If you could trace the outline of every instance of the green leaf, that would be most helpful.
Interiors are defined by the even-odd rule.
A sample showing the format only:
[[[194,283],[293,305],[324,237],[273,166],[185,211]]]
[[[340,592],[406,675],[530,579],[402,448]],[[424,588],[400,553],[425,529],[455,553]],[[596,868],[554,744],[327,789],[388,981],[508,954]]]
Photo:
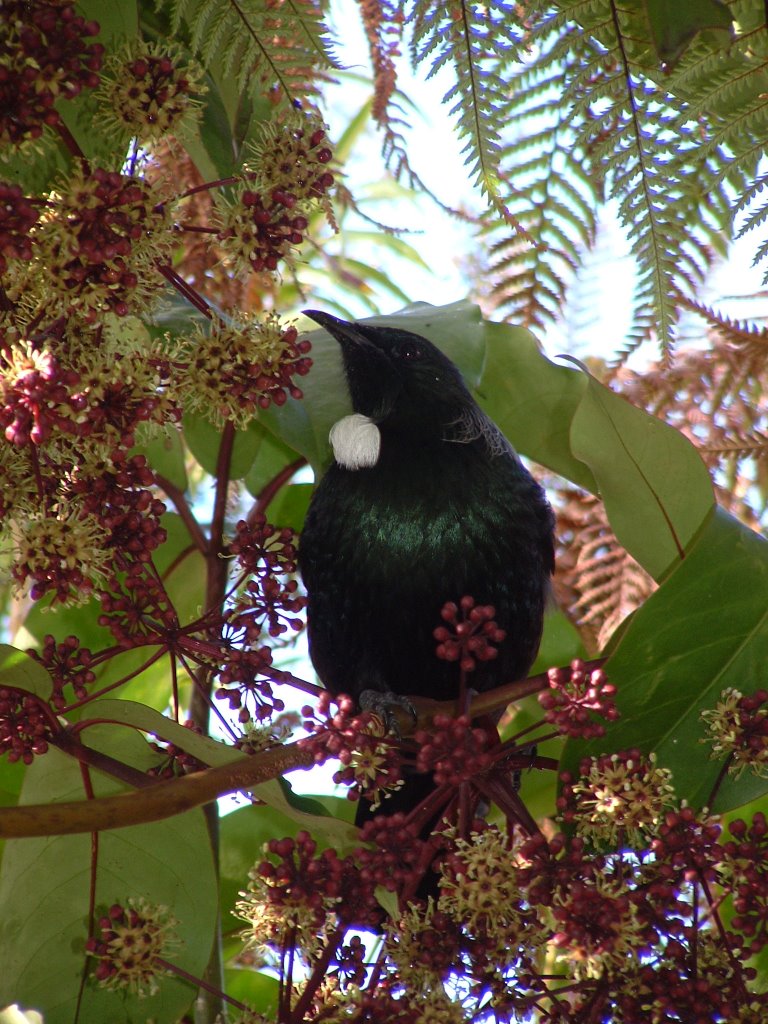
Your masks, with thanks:
[[[687,0],[683,3],[670,3],[666,0],[644,0],[652,37],[660,63],[670,65],[676,63],[693,38],[703,29],[720,29],[730,32],[732,28],[732,18],[727,5],[719,0]]]
[[[714,504],[714,494],[708,471],[694,447],[683,434],[640,409],[587,375],[586,390],[571,423],[572,451],[594,474],[613,529],[619,541],[657,581],[682,557]]]
[[[149,442],[137,448],[136,451],[145,454],[152,469],[158,474],[162,476],[182,492],[186,490],[188,483],[185,462],[184,446],[179,431],[172,426],[165,426],[153,436]]]
[[[51,695],[53,687],[50,675],[44,667],[25,652],[7,644],[0,644],[0,684],[18,688],[41,697],[47,700]]]
[[[607,736],[597,741],[568,745],[568,767],[576,767],[581,756],[634,747],[657,754],[659,764],[672,770],[676,794],[695,807],[707,805],[722,762],[711,760],[700,711],[714,707],[726,686],[748,694],[764,685],[768,646],[768,542],[719,509],[709,519],[684,560],[636,613],[605,670],[618,689],[617,702],[622,717],[610,726]],[[768,792],[768,781],[746,772],[737,780],[728,775],[720,787],[712,809],[721,812],[755,799]]]
[[[41,1010],[47,1024],[73,1024],[85,961],[92,857],[96,860],[95,891],[96,907],[104,908],[132,897],[169,908],[178,923],[174,930],[178,943],[167,950],[167,960],[195,976],[201,976],[208,961],[217,913],[217,885],[207,828],[202,811],[195,810],[159,823],[100,833],[97,850],[88,835],[8,841],[0,873],[0,948],[4,949],[0,991],[0,1005],[17,1002]],[[123,992],[113,992],[86,982],[78,1019],[82,1021],[108,1021],[112,1024],[149,1019],[177,1021],[194,999],[195,987],[173,976],[159,978],[159,993],[141,999]],[[83,799],[83,781],[79,763],[53,749],[28,767],[21,802],[30,803]],[[97,748],[103,742],[111,754],[139,767],[150,755],[148,746],[135,732],[94,727],[88,730],[88,742]],[[121,788],[115,781],[90,772],[96,796],[117,792]]]
[[[534,335],[524,328],[486,322],[484,333],[486,351],[482,377],[477,390],[478,401],[514,446],[524,454],[588,490],[596,492],[597,484],[588,467],[571,452],[570,426],[586,387],[585,377],[569,368],[554,364],[544,356]]]
[[[87,714],[81,720],[82,725],[90,719],[105,720],[132,726],[144,732],[171,742],[209,766],[223,765],[244,759],[246,755],[231,746],[194,732],[156,710],[138,702],[119,699],[102,699],[87,706]]]
[[[301,528],[305,519],[313,489],[313,485],[309,483],[298,483],[283,488],[269,507],[269,519],[277,525],[290,527],[298,532]]]
[[[188,413],[183,416],[183,430],[185,440],[191,452],[206,472],[215,476],[222,435],[222,428],[216,426],[202,415]],[[235,435],[230,466],[230,479],[235,480],[243,479],[247,475],[254,463],[259,447],[262,429],[259,423],[254,420],[243,430],[238,430]]]
[[[534,675],[544,671],[551,667],[569,664],[575,658],[584,658],[587,654],[577,631],[565,614],[559,610],[549,610],[545,616],[542,640],[536,660],[528,673]]]
[[[250,435],[253,441],[254,460],[250,469],[244,479],[245,486],[252,496],[258,498],[263,488],[276,477],[280,471],[300,457],[298,452],[293,449],[259,423],[255,423],[256,428]]]
[[[273,1020],[276,1016],[280,987],[278,978],[247,967],[239,967],[225,969],[226,991],[228,995],[246,1004],[256,1012],[264,1015],[265,1020]],[[237,951],[241,951],[242,943],[238,943]]]
[[[251,792],[270,807],[281,812],[298,826],[306,829],[315,837],[324,839],[341,854],[359,845],[359,834],[357,828],[350,824],[327,815],[321,804],[313,800],[310,804],[312,811],[305,810],[307,798],[300,797],[293,793],[287,780],[279,778],[252,787]]]
[[[82,14],[87,20],[96,20],[100,25],[99,41],[110,49],[120,46],[125,40],[135,37],[138,33],[139,23],[138,5],[134,0],[123,0],[119,3],[113,4],[106,4],[101,0],[78,0],[78,13]]]
[[[230,121],[216,81],[211,75],[207,73],[205,80],[207,91],[202,99],[203,108],[199,131],[183,139],[182,144],[204,181],[209,182],[229,177],[237,172]]]

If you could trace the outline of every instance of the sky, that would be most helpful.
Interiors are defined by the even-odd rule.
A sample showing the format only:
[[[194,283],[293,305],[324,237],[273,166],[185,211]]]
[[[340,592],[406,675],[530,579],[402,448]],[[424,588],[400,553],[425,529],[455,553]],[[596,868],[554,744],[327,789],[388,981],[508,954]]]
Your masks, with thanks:
[[[563,320],[536,333],[550,358],[567,351],[583,359],[592,356],[608,357],[625,346],[631,325],[635,267],[626,236],[612,207],[601,211],[597,246],[586,255],[583,271],[571,289]],[[380,216],[386,223],[408,227],[413,233],[403,236],[418,249],[432,270],[427,271],[375,254],[378,262],[411,298],[442,305],[467,296],[473,286],[467,275],[465,254],[477,247],[469,227],[440,210],[426,195],[414,203],[390,201],[380,206]],[[450,206],[482,210],[483,200],[471,181],[454,127],[442,99],[452,82],[448,71],[426,80],[426,65],[414,75],[405,57],[398,63],[399,85],[418,109],[408,114],[412,127],[405,131],[412,167],[441,200]],[[761,240],[751,236],[736,243],[727,264],[716,268],[701,295],[702,302],[718,305],[734,318],[748,318],[766,309],[766,303],[751,297],[762,288],[763,269],[751,267],[753,253]],[[369,77],[368,44],[361,25],[357,0],[332,0],[330,22],[341,35],[335,53],[344,67]],[[370,94],[370,87],[344,79],[326,89],[326,115],[333,137],[339,135]],[[359,149],[347,170],[351,187],[377,180],[381,176],[380,139],[372,128],[369,143]],[[382,313],[394,312],[401,304],[392,296],[384,295],[381,302]],[[362,303],[353,312],[360,316],[371,315]],[[686,332],[697,331],[700,321],[688,322]]]

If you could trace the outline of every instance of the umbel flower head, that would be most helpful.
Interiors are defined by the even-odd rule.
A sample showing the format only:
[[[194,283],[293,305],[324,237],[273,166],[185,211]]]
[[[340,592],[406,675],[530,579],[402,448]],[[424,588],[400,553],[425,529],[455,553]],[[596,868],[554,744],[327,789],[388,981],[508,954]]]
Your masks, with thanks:
[[[0,154],[41,136],[45,128],[60,123],[60,116],[54,105],[58,99],[72,99],[85,88],[94,88],[98,83],[104,47],[99,43],[85,41],[99,33],[100,25],[77,14],[74,4],[36,0],[3,0],[1,14],[3,31],[0,35]]]
[[[151,904],[143,898],[128,900],[125,906],[115,903],[98,921],[98,933],[86,942],[87,953],[98,960],[92,973],[101,986],[118,990],[126,990],[139,996],[155,994],[159,990],[158,978],[169,973],[164,960],[171,948],[179,942],[173,934],[177,923],[166,907]]]
[[[254,155],[246,162],[244,180],[217,201],[216,220],[219,229],[218,240],[235,275],[278,271],[281,262],[291,265],[296,249],[303,241],[311,214],[318,209],[322,209],[330,223],[335,223],[328,193],[334,183],[334,176],[328,168],[332,155],[323,125],[299,114],[277,123],[265,125],[260,141],[254,146]]]
[[[20,589],[29,588],[31,599],[36,600],[50,593],[56,603],[81,603],[89,599],[96,584],[102,583],[105,577],[109,559],[104,528],[95,517],[84,513],[75,505],[56,514],[33,513],[26,517],[22,517],[15,523],[14,552],[11,574]]]
[[[155,142],[170,134],[183,137],[200,118],[202,108],[200,98],[205,91],[202,68],[175,43],[154,43],[136,38],[106,60],[99,95],[106,117],[113,122],[120,133],[144,143]]]
[[[47,199],[45,211],[31,231],[32,258],[28,265],[16,263],[8,288],[32,317],[45,310],[50,319],[76,314],[92,322],[110,310],[118,316],[146,312],[154,303],[165,283],[155,264],[168,262],[173,244],[173,226],[167,196],[143,178],[98,168],[90,169],[81,163],[70,170],[67,177]]]
[[[663,818],[665,810],[673,805],[674,796],[669,769],[656,768],[654,754],[646,758],[637,749],[585,759],[580,766],[580,778],[574,781],[569,773],[563,773],[563,792],[557,803],[564,821],[575,825],[578,834],[597,845],[623,843],[641,847]]]
[[[284,404],[288,396],[299,398],[303,394],[293,380],[294,375],[303,376],[309,371],[312,362],[307,356],[311,344],[305,340],[299,341],[296,327],[283,327],[274,313],[253,315],[238,312],[228,324],[217,319],[205,329],[198,327],[192,336],[183,340],[174,353],[175,383],[186,409],[201,412],[219,426],[229,421],[242,428],[246,426],[260,408]]]
[[[329,168],[333,155],[326,132],[326,126],[316,117],[309,117],[298,111],[294,111],[281,120],[266,123],[245,164],[258,191],[270,192],[276,188],[282,193],[277,198],[289,209],[297,204],[306,209],[319,201],[326,210],[328,191],[334,183],[334,177]]]
[[[733,688],[728,688],[722,692],[720,700],[714,709],[702,711],[701,717],[706,724],[709,735],[701,742],[710,742],[712,746],[712,758],[730,757],[729,772],[737,778],[747,767],[760,777],[768,777],[768,691],[762,689],[751,695],[745,695]]]
[[[444,864],[438,908],[463,925],[472,934],[497,943],[499,949],[516,947],[525,939],[528,943],[535,932],[532,912],[523,900],[519,885],[518,861],[507,836],[495,827],[490,827],[478,833],[473,833],[470,840],[456,838],[454,851],[447,855]]]

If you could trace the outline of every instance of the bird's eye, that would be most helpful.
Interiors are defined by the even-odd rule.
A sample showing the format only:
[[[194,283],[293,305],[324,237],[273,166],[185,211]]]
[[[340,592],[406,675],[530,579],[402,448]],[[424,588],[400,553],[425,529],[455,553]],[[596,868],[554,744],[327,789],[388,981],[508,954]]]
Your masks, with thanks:
[[[422,357],[423,353],[422,349],[416,343],[410,342],[405,342],[398,347],[397,354],[399,358],[410,361],[419,359]]]

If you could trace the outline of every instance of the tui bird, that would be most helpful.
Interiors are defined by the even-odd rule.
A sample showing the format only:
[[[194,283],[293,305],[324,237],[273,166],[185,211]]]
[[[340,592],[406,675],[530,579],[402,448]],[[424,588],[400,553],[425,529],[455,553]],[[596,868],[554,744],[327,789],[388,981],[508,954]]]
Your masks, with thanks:
[[[526,676],[540,644],[544,609],[554,565],[553,514],[543,492],[500,431],[475,402],[455,365],[431,341],[403,329],[345,321],[318,310],[304,312],[339,341],[354,412],[335,424],[329,436],[335,459],[314,492],[299,544],[299,565],[308,596],[309,655],[323,684],[334,694],[347,693],[365,707],[380,711],[410,695],[446,700],[459,696],[458,665],[437,658],[433,630],[441,624],[442,605],[469,595],[480,605],[494,605],[496,623],[507,632],[496,659],[478,663],[470,684],[479,692]],[[384,812],[412,809],[430,788],[412,777],[407,786],[381,807]],[[370,815],[363,800],[357,822]]]

